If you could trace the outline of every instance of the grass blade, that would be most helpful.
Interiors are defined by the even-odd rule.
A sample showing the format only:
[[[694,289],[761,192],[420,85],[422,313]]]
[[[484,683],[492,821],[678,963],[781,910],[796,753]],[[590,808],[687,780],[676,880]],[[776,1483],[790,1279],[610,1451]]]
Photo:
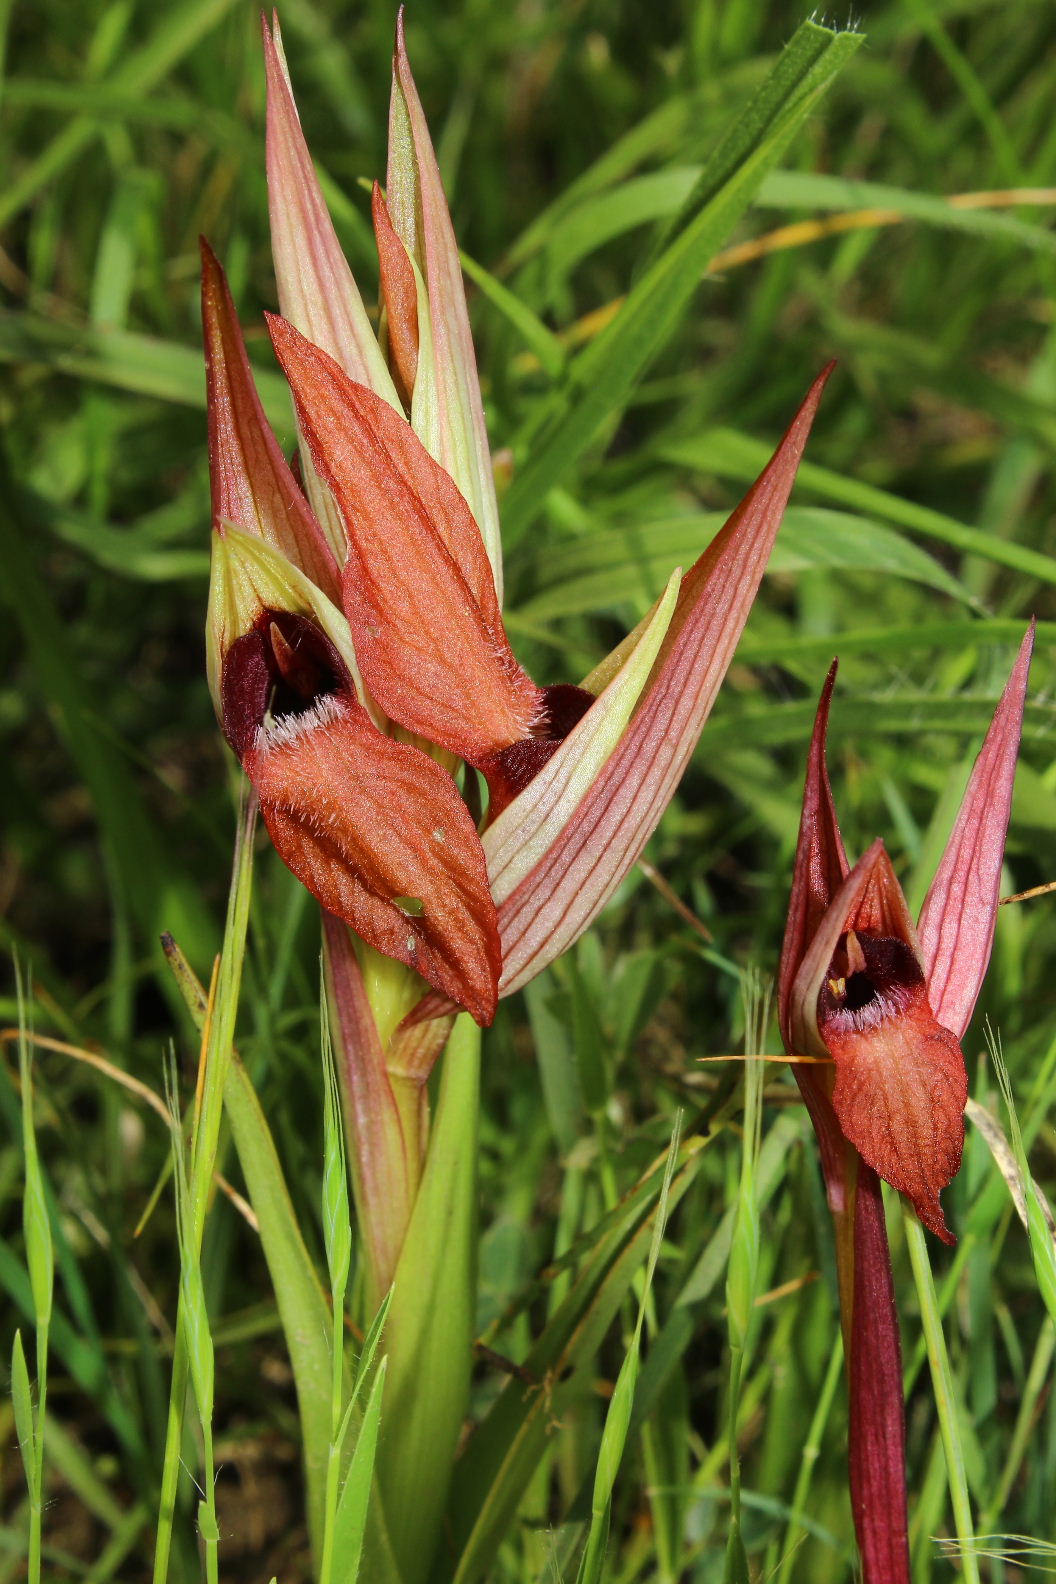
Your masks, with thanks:
[[[532,421],[532,456],[510,489],[503,511],[504,527],[513,538],[540,510],[545,496],[621,410],[642,371],[672,335],[710,261],[813,106],[862,40],[856,33],[835,34],[808,21],[797,30],[762,89],[712,157],[656,259],[642,276],[607,329],[574,360],[567,384]]]

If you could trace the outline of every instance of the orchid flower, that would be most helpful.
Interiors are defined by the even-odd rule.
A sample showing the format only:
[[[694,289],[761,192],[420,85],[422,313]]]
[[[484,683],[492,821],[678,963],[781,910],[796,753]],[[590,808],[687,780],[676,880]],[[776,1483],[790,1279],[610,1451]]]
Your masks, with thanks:
[[[302,490],[266,423],[221,267],[204,248],[203,313],[207,354],[214,527],[209,632],[210,676],[220,723],[258,794],[265,823],[281,856],[324,907],[371,946],[415,971],[432,991],[417,1018],[463,1006],[482,1024],[492,1021],[498,996],[518,988],[584,931],[639,854],[668,800],[710,709],[759,585],[826,375],[817,379],[767,470],[693,569],[677,575],[636,633],[577,687],[538,688],[514,658],[500,614],[501,565],[492,478],[457,254],[433,153],[408,67],[401,26],[396,44],[387,199],[373,195],[384,307],[384,354],[339,251],[300,131],[278,36],[264,27],[269,87],[268,161],[279,297],[286,317],[268,316],[272,340],[293,394],[301,442]],[[487,779],[491,801],[481,834],[453,777],[475,771]]]
[[[829,1203],[835,1219],[841,1308],[850,1383],[850,1477],[852,1502],[866,1584],[908,1584],[901,1357],[880,1178],[908,1197],[924,1225],[952,1244],[938,1196],[960,1169],[967,1081],[961,1044],[989,962],[1033,639],[1031,624],[971,775],[955,825],[915,927],[883,842],[875,841],[852,868],[848,862],[835,812],[824,752],[836,661],[822,690],[809,756],[789,915],[779,973],[779,1014],[786,1052],[814,1061],[793,1066],[819,1141]]]

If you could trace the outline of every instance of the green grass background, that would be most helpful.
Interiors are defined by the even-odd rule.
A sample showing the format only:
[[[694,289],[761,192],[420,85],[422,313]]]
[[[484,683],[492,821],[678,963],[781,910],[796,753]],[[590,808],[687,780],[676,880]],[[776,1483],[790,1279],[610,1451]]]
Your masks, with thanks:
[[[908,217],[793,245],[710,275],[620,418],[506,540],[509,624],[519,656],[542,682],[579,678],[623,633],[735,502],[822,363],[838,358],[777,554],[702,746],[647,856],[713,935],[707,944],[638,873],[580,947],[502,1011],[485,1044],[480,1333],[500,1353],[521,1358],[544,1308],[531,1279],[665,1144],[677,1106],[700,1128],[740,1081],[740,1069],[696,1065],[742,1042],[741,967],[776,967],[812,705],[831,654],[843,657],[832,731],[832,780],[851,853],[883,833],[913,901],[921,899],[1026,617],[1042,620],[1008,852],[1009,890],[1056,879],[1052,637],[1056,629],[1056,246],[1050,194],[1035,203],[950,212],[944,194],[1049,187],[1056,167],[1056,17],[1045,3],[906,0],[854,11],[869,40],[821,103],[731,241],[878,205]],[[206,692],[202,667],[209,503],[196,275],[200,232],[224,258],[283,443],[293,431],[260,317],[273,304],[263,171],[263,79],[255,8],[223,1],[6,4],[0,138],[0,402],[4,431],[0,523],[3,942],[31,975],[34,1032],[105,1055],[159,1092],[170,1044],[189,1091],[197,1043],[167,979],[157,935],[168,928],[206,979],[223,922],[237,792]],[[417,1],[408,14],[408,43],[465,251],[559,336],[628,289],[700,165],[802,15],[788,4]],[[56,1248],[45,1538],[54,1578],[147,1578],[179,1265],[168,1189],[138,1239],[132,1236],[169,1155],[157,1116],[79,1061],[43,1049],[35,1060],[36,1118]],[[671,1226],[655,1274],[650,1419],[632,1435],[614,1506],[611,1579],[720,1579],[725,1539],[730,1379],[722,1282],[742,1146],[725,1127]],[[980,1529],[1052,1540],[1056,1464],[1053,1339],[1023,1230],[988,1150],[970,1129],[964,1169],[947,1197],[958,1250],[932,1249],[963,1417],[967,1473]],[[764,1092],[759,1291],[797,1285],[757,1310],[737,1407],[748,1557],[760,1579],[778,1564],[806,1438],[838,1336],[828,1225],[813,1142],[789,1076],[773,1067]],[[267,1273],[250,1229],[223,1203],[208,1226],[202,1266],[218,1357],[216,1425],[223,1579],[306,1577],[294,1399]],[[311,1247],[317,1252],[322,1132],[315,909],[265,846],[259,855],[239,1043],[255,1075]],[[305,127],[366,298],[375,291],[365,180],[383,174],[392,5],[289,0],[280,14]],[[1036,1179],[1054,1181],[1056,898],[1003,909],[989,978],[965,1046],[975,1095],[1004,1120],[980,1015],[998,1027]],[[480,291],[472,304],[492,442],[523,472],[543,404],[562,376],[560,344],[520,328]],[[502,1582],[554,1578],[550,1539],[593,1467],[604,1400],[622,1354],[615,1336],[539,1479],[494,1573]],[[942,1459],[905,1248],[894,1246],[904,1332],[915,1582],[958,1576],[931,1537],[949,1533]],[[819,1438],[795,1580],[853,1577],[839,1384]],[[0,1341],[32,1321],[22,1236],[17,1060],[9,1043],[0,1080]],[[0,1402],[0,1581],[24,1569],[25,1491],[10,1408]],[[981,1565],[994,1581],[1039,1577],[1049,1555]],[[500,1376],[480,1365],[475,1409],[494,1396]],[[177,1556],[172,1577],[198,1577],[191,1546]]]

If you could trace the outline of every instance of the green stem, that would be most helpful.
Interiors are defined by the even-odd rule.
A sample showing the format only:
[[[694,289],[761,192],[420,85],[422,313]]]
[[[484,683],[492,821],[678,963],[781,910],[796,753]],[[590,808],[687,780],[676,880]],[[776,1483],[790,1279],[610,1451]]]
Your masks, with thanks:
[[[309,1532],[315,1548],[322,1544],[330,1420],[331,1363],[348,1382],[343,1348],[333,1356],[328,1340],[333,1319],[316,1269],[308,1253],[297,1222],[274,1141],[247,1070],[236,1055],[228,1071],[224,1095],[227,1118],[250,1200],[259,1222],[261,1240],[290,1357],[297,1394],[307,1491]]]
[[[437,1543],[468,1399],[476,1302],[476,1224],[480,1030],[464,1013],[455,1023],[443,1061],[440,1092],[422,1178],[395,1277],[384,1343],[388,1359],[384,1414],[392,1430],[379,1441],[376,1466],[377,1486],[401,1584],[417,1584],[428,1575]],[[393,1576],[387,1559],[367,1555],[360,1576],[377,1584]]]
[[[412,1210],[420,1182],[427,1135],[423,1102],[424,1098],[423,1083],[390,1073],[390,1080],[404,1142],[408,1202]],[[377,1295],[378,1304],[384,1298],[384,1292]]]
[[[206,1216],[211,1195],[225,1089],[233,1058],[234,1034],[246,941],[252,877],[252,841],[256,817],[256,800],[251,795],[242,806],[234,856],[232,880],[216,992],[207,1023],[203,1053],[204,1078],[200,1107],[195,1114],[191,1151],[188,1237],[194,1259],[200,1256]],[[186,1309],[182,1294],[179,1301],[154,1562],[153,1584],[161,1584],[167,1578],[177,1495],[189,1368],[185,1339]]]
[[[331,1352],[332,1364],[329,1443],[326,1474],[325,1500],[325,1515],[319,1577],[319,1584],[331,1584],[334,1561],[334,1546],[337,1512],[340,1489],[341,1455],[340,1434],[343,1415],[346,1378],[343,1334],[344,1290],[331,1288],[333,1322]]]
[[[938,1302],[923,1229],[913,1208],[903,1198],[902,1205],[904,1228],[919,1301],[946,1464],[948,1486],[950,1493],[963,1578],[967,1584],[980,1584],[974,1528],[962,1449],[955,1388],[944,1336]]]
[[[189,1378],[189,1364],[184,1334],[182,1296],[178,1303],[173,1360],[159,1501],[153,1578],[154,1584],[162,1584],[167,1579],[180,1471],[185,1400]]]
[[[212,1428],[211,1424],[203,1419],[203,1478],[204,1496],[201,1504],[199,1527],[202,1538],[207,1584],[219,1584],[218,1550],[219,1542],[219,1529],[215,1501],[215,1473]]]
[[[738,1584],[747,1578],[747,1564],[741,1529],[741,1474],[737,1430],[739,1413],[741,1380],[744,1355],[742,1347],[732,1346],[730,1356],[728,1391],[729,1404],[728,1421],[729,1453],[729,1493],[730,1513],[724,1573],[725,1584]]]
[[[47,1388],[47,1367],[49,1324],[47,1319],[38,1317],[36,1327],[37,1380],[38,1394],[33,1441],[33,1455],[35,1470],[30,1506],[30,1527],[27,1584],[40,1584],[42,1560],[42,1522],[44,1499],[44,1430]]]

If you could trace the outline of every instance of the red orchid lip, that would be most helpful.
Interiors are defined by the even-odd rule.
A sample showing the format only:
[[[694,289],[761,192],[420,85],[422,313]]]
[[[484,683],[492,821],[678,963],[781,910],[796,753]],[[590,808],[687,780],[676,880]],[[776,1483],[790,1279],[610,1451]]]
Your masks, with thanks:
[[[496,917],[481,846],[471,817],[450,776],[420,749],[382,735],[352,694],[320,694],[305,711],[258,732],[241,760],[256,789],[265,823],[280,857],[329,912],[346,921],[360,937],[389,957],[401,961],[485,1025],[494,1017],[500,960]]]

